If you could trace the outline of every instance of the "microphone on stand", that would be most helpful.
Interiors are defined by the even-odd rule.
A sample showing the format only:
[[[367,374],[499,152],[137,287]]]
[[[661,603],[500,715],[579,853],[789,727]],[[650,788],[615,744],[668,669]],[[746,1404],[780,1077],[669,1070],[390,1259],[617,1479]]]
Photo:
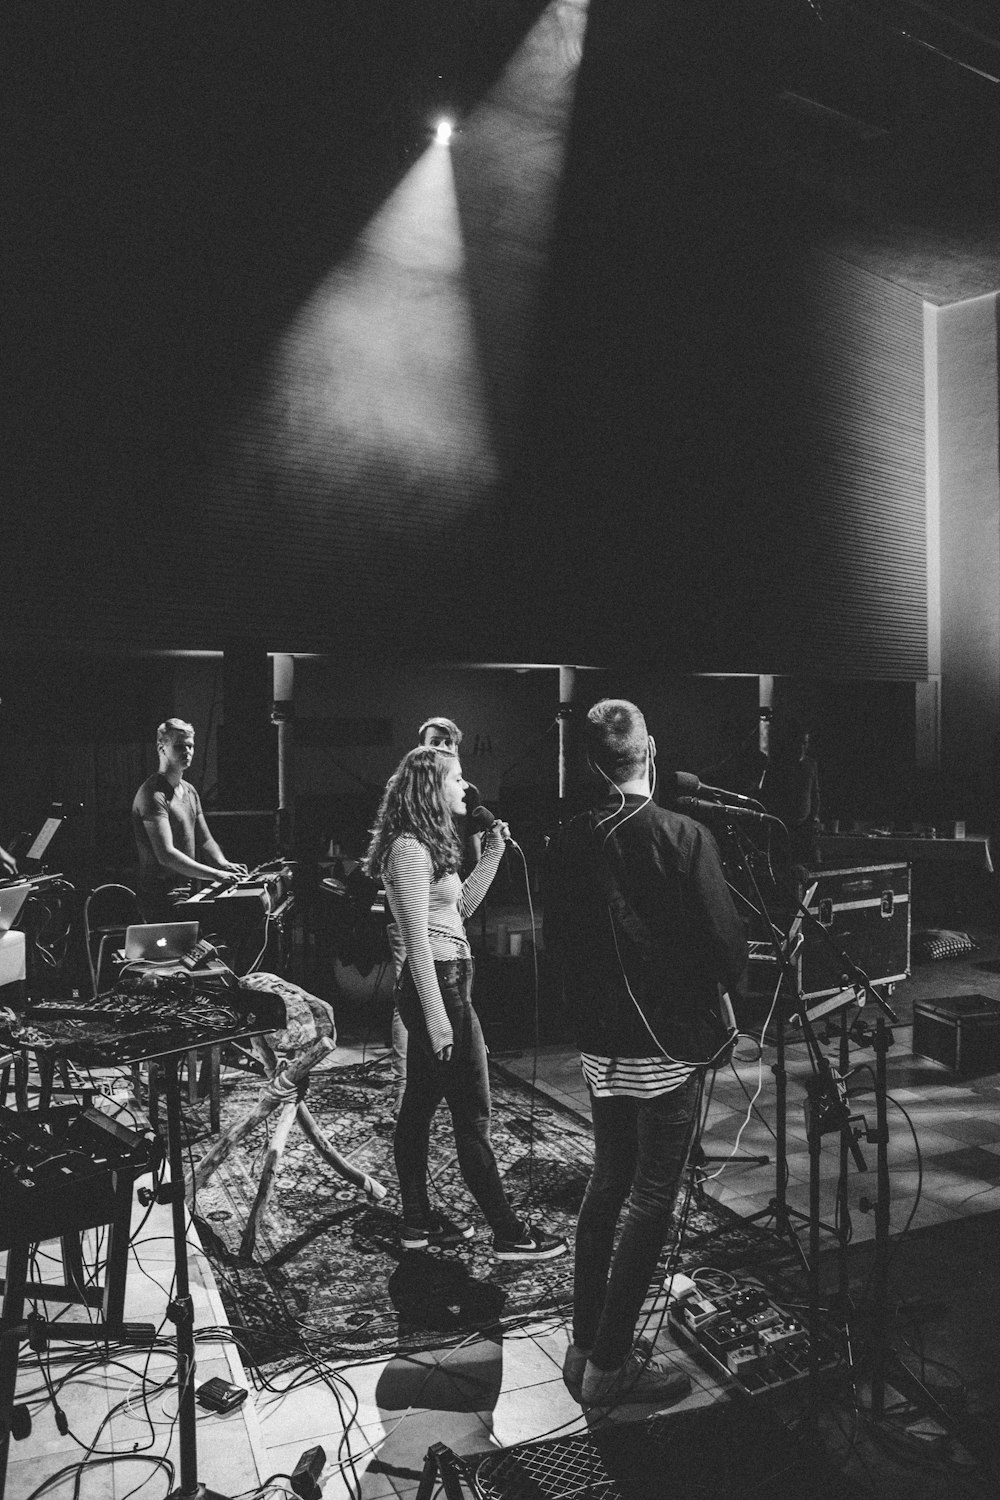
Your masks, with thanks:
[[[664,779],[668,785],[672,776],[674,784],[674,797],[691,799],[703,794],[722,803],[740,807],[760,809],[762,805],[754,799],[735,792],[702,783],[696,774],[682,771],[667,774]]]
[[[487,832],[503,820],[497,817],[485,806],[481,804],[472,809],[470,819],[477,829],[482,832]],[[504,842],[520,852],[520,847],[514,838],[508,832],[504,837]]]
[[[686,796],[681,796],[676,799],[677,808],[690,813],[694,816],[713,814],[717,816],[721,814],[728,818],[738,818],[751,821],[764,822],[780,822],[780,820],[765,812],[749,807],[730,805],[714,801],[709,801]]]

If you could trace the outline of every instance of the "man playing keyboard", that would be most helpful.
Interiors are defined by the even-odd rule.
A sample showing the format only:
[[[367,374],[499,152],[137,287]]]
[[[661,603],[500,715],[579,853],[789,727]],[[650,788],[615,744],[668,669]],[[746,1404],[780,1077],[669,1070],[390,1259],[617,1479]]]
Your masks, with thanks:
[[[209,830],[196,788],[183,778],[193,759],[195,738],[193,726],[181,719],[171,717],[157,728],[158,771],[143,782],[134,798],[131,815],[133,832],[139,859],[138,897],[146,922],[169,921],[176,902],[190,895],[194,880],[236,879],[247,873],[247,866],[228,860]]]

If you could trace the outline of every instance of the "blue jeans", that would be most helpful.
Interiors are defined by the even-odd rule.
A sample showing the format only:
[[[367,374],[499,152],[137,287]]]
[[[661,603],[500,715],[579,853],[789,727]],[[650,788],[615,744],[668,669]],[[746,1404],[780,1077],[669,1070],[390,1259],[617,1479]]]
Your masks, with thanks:
[[[621,1367],[633,1345],[635,1327],[665,1241],[679,1182],[689,1150],[699,1086],[697,1073],[682,1087],[646,1100],[624,1096],[590,1097],[595,1138],[595,1161],[578,1219],[575,1253],[573,1342],[591,1352],[591,1360],[603,1371]],[[627,1197],[628,1206],[617,1249],[613,1247],[618,1219]]]
[[[427,1190],[427,1163],[431,1121],[442,1099],[447,1102],[452,1117],[459,1165],[464,1181],[497,1237],[519,1239],[525,1228],[505,1197],[490,1139],[491,1104],[486,1046],[479,1021],[471,1003],[472,959],[435,961],[435,971],[454,1036],[452,1058],[447,1062],[438,1061],[432,1050],[421,1004],[407,964],[403,968],[396,988],[396,1003],[406,1031],[406,1085],[394,1135],[394,1157],[400,1185],[404,1223],[420,1227],[431,1210]]]

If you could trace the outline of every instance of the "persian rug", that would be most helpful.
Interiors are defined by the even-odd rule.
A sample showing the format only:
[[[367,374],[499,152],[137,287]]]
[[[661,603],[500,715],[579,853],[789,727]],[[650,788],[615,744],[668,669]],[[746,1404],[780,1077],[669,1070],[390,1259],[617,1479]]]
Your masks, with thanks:
[[[432,1130],[429,1179],[432,1204],[475,1224],[476,1236],[453,1250],[402,1251],[399,1246],[400,1210],[392,1153],[391,1072],[387,1059],[313,1072],[306,1098],[313,1116],[338,1150],[389,1190],[382,1202],[372,1203],[325,1164],[296,1124],[289,1135],[270,1206],[261,1219],[253,1260],[240,1260],[239,1241],[255,1196],[269,1136],[265,1125],[246,1136],[197,1196],[193,1215],[229,1316],[247,1355],[262,1367],[315,1355],[365,1357],[436,1348],[479,1331],[499,1330],[523,1318],[568,1312],[572,1301],[573,1254],[542,1263],[498,1263],[491,1254],[491,1235],[460,1176],[449,1112],[439,1108]],[[572,1242],[576,1217],[592,1164],[592,1137],[589,1125],[539,1092],[492,1068],[492,1139],[505,1189],[514,1206]],[[772,1235],[714,1203],[691,1200],[679,1264],[760,1268],[785,1249]],[[251,1110],[261,1084],[256,1075],[228,1068],[222,1078],[222,1129]],[[194,1161],[208,1143],[203,1119],[195,1111],[188,1115]]]

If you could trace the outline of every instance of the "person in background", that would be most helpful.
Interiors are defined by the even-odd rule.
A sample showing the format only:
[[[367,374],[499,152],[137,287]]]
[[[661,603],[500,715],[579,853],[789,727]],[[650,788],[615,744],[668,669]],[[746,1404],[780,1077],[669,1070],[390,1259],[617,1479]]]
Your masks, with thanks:
[[[636,1342],[636,1325],[667,1236],[679,1182],[690,1149],[703,1071],[726,1055],[736,1034],[728,996],[742,981],[748,949],[713,836],[703,824],[653,804],[655,745],[639,708],[625,700],[602,700],[590,708],[584,728],[589,759],[605,790],[596,806],[565,824],[550,842],[544,873],[544,940],[561,964],[591,1106],[596,1157],[577,1223],[572,1340],[564,1360],[564,1382],[574,1398],[586,1406],[610,1408],[632,1400],[667,1404],[690,1390],[689,1376]]]
[[[455,722],[443,716],[435,716],[424,721],[418,731],[418,746],[426,746],[457,752],[463,738],[462,733]]]
[[[491,1103],[486,1050],[480,1024],[471,1003],[473,962],[464,924],[488,890],[503,857],[507,829],[499,822],[484,835],[481,862],[464,881],[460,878],[461,848],[454,823],[464,810],[466,785],[456,754],[423,745],[408,752],[386,786],[365,860],[366,873],[383,882],[392,919],[388,929],[396,968],[396,1001],[407,1032],[407,1079],[394,1137],[394,1154],[402,1201],[402,1249],[454,1245],[472,1236],[473,1228],[430,1207],[427,1178],[430,1123],[443,1098],[451,1111],[461,1175],[492,1230],[494,1255],[501,1260],[547,1260],[566,1253],[566,1241],[519,1218],[505,1196],[490,1138]]]
[[[456,828],[463,851],[461,871],[463,878],[474,869],[481,855],[481,835],[475,831],[470,822],[471,812],[481,801],[478,789],[471,783],[466,783],[465,806],[463,813],[456,818]],[[444,717],[434,717],[424,721],[418,731],[418,746],[428,746],[457,754],[464,735],[454,721]]]
[[[169,921],[175,903],[190,894],[194,880],[236,879],[247,872],[247,866],[228,860],[209,830],[196,788],[183,778],[193,759],[195,738],[194,727],[179,718],[171,718],[158,725],[156,740],[159,770],[144,781],[134,797],[131,814],[133,834],[139,859],[138,898],[147,922]]]
[[[790,862],[793,867],[811,868],[819,859],[818,839],[820,823],[820,793],[817,761],[809,754],[810,733],[799,721],[793,719],[778,728],[760,784],[759,796],[768,812],[780,819],[788,830]]]

